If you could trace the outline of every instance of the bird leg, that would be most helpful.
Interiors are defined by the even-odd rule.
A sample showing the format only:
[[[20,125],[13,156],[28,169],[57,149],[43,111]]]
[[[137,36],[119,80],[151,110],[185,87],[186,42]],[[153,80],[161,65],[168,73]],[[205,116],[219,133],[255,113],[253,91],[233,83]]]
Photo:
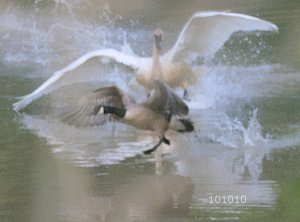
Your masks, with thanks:
[[[168,144],[166,145],[170,145],[170,141],[166,138],[163,136],[164,137],[160,138],[159,142],[152,148],[144,151],[142,152],[147,155],[147,154],[151,154],[153,152],[163,143]]]

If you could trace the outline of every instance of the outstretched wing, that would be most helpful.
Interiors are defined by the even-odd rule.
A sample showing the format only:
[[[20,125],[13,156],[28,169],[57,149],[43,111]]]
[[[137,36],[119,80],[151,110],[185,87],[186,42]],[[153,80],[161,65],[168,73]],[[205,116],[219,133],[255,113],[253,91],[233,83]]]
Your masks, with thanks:
[[[60,115],[63,121],[70,125],[74,125],[78,127],[95,126],[99,125],[103,125],[105,122],[118,120],[118,118],[114,115],[109,114],[103,115],[98,114],[101,106],[112,106],[122,108],[131,103],[134,103],[133,99],[131,98],[120,89],[115,86],[111,86],[107,87],[103,87],[91,93],[80,98],[76,104],[72,106],[64,108]]]
[[[187,115],[189,111],[188,107],[181,98],[174,93],[168,86],[161,82],[157,80],[154,80],[154,88],[153,93],[146,103],[145,104],[148,108],[152,110],[161,114],[167,118],[169,118],[171,114],[172,115]]]
[[[118,51],[113,49],[102,49],[98,50],[92,51],[84,55],[75,61],[60,70],[55,72],[52,77],[51,77],[35,90],[32,93],[18,98],[21,100],[13,104],[14,111],[18,111],[24,108],[32,102],[37,99],[44,95],[48,94],[61,87],[81,82],[85,82],[89,77],[97,75],[97,69],[91,66],[98,66],[99,63],[106,63],[113,62],[125,65],[133,69],[137,69],[140,67],[140,63],[147,58],[142,58],[135,56],[131,56]]]
[[[242,14],[226,12],[206,11],[208,12],[199,12],[194,14],[185,25],[172,49],[167,52],[165,56],[171,60],[184,58],[189,51],[193,51],[202,56],[213,56],[224,44],[234,32],[241,31],[276,31],[278,30],[277,26],[272,23],[255,17]]]

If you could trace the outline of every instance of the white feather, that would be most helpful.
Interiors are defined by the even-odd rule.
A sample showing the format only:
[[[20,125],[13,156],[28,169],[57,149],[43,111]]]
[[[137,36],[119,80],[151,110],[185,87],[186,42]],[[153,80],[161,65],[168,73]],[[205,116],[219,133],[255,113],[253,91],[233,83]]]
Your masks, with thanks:
[[[224,44],[234,32],[241,31],[278,31],[277,26],[272,23],[255,17],[242,14],[226,12],[209,11],[207,12],[198,12],[193,15],[184,26],[174,46],[166,53],[166,57],[171,60],[178,59],[183,59],[189,51],[197,52],[198,55],[203,56],[213,56]]]
[[[98,114],[100,115],[104,114],[104,108],[105,107],[101,106],[99,111]]]
[[[140,65],[139,63],[143,61],[145,58],[128,55],[113,49],[101,49],[99,50],[91,51],[73,62],[62,69],[55,72],[51,77],[35,90],[31,93],[22,97],[18,97],[21,100],[13,104],[14,111],[18,111],[24,108],[28,105],[33,101],[36,100],[42,96],[47,94],[63,86],[71,85],[75,83],[87,81],[91,77],[97,75],[93,72],[100,72],[97,69],[91,70],[91,67],[97,66],[99,70],[99,63],[101,64],[103,58],[106,58],[106,62],[108,62],[108,59],[132,68],[133,69],[137,69]]]

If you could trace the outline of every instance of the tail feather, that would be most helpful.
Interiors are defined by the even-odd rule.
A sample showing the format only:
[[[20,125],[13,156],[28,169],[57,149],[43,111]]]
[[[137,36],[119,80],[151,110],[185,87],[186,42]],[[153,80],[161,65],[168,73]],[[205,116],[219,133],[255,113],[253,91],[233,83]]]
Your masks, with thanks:
[[[170,123],[170,128],[178,132],[182,133],[186,133],[193,132],[194,130],[194,123],[189,119],[172,119]]]

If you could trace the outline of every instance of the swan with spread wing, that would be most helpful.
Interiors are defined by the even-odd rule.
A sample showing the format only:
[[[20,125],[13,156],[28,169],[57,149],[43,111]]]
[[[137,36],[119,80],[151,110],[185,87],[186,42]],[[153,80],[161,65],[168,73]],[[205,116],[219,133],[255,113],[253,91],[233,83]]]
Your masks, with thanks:
[[[189,65],[184,62],[187,56],[191,52],[196,52],[199,56],[208,57],[213,56],[224,44],[234,32],[241,31],[278,31],[277,26],[270,22],[254,17],[242,14],[227,12],[208,11],[195,13],[187,22],[180,33],[175,45],[166,53],[162,54],[160,45],[161,37],[161,33],[154,33],[155,37],[155,43],[153,47],[153,57],[142,57],[134,55],[130,55],[114,49],[109,48],[92,51],[84,55],[62,69],[57,71],[45,82],[30,94],[20,97],[18,102],[13,104],[14,111],[18,111],[24,108],[42,96],[48,94],[61,87],[84,81],[89,78],[89,72],[82,72],[82,67],[86,66],[92,61],[97,60],[101,66],[109,62],[125,66],[131,68],[136,77],[136,80],[147,89],[151,89],[153,79],[157,79],[167,84],[171,87],[183,87],[186,95],[187,86],[195,81],[195,77]],[[154,63],[159,63],[161,72],[153,78],[153,69]]]

